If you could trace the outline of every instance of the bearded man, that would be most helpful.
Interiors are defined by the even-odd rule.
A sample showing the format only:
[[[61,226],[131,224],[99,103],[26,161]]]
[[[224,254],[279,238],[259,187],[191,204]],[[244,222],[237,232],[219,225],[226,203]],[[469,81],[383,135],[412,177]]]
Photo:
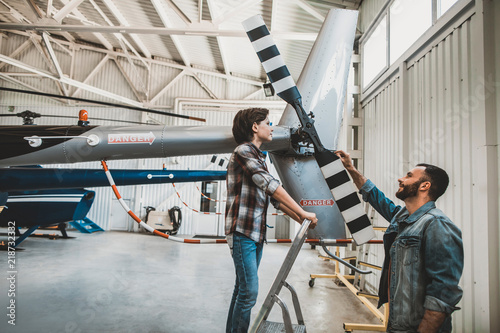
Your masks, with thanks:
[[[404,207],[396,205],[381,192],[371,181],[366,178],[355,168],[349,155],[340,150],[335,152],[339,157],[365,200],[390,223],[384,235],[385,258],[379,288],[379,307],[383,304],[389,302],[389,315],[387,332],[451,332],[451,314],[460,308],[455,307],[462,297],[462,290],[458,285],[462,274],[464,257],[461,231],[442,211],[436,208],[435,201],[445,192],[449,182],[449,177],[443,169],[429,164],[419,164],[398,181],[400,186],[395,196],[404,202]]]

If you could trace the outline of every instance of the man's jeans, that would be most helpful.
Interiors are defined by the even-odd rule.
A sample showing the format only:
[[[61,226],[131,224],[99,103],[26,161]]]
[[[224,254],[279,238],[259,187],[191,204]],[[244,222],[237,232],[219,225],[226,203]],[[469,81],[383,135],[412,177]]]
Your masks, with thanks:
[[[247,333],[250,322],[251,311],[256,302],[258,293],[258,268],[261,260],[263,247],[263,243],[258,243],[239,233],[235,232],[233,235],[233,248],[232,255],[235,267],[236,275],[236,279],[235,286],[230,306],[226,327],[226,333]]]

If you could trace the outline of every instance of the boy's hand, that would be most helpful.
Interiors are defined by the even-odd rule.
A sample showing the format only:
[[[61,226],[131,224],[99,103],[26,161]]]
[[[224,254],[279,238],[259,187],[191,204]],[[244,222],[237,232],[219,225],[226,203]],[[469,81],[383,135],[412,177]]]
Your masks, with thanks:
[[[316,227],[318,220],[315,213],[305,211],[305,213],[302,217],[302,219],[307,219],[311,221],[309,228],[312,229],[313,229]]]

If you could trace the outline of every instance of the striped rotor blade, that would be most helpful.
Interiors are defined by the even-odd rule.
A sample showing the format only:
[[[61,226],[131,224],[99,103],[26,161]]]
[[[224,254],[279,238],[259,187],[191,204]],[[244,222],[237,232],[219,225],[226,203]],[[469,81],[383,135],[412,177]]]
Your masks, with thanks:
[[[272,85],[278,96],[290,104],[302,98],[289,71],[266,25],[264,21],[260,15],[256,15],[242,22],[242,24],[253,46]]]
[[[324,177],[341,213],[350,232],[355,242],[359,245],[367,242],[375,236],[374,230],[368,217],[358,196],[357,191],[354,185],[351,181],[339,157],[330,151],[326,150],[321,152],[317,152],[315,156]]]

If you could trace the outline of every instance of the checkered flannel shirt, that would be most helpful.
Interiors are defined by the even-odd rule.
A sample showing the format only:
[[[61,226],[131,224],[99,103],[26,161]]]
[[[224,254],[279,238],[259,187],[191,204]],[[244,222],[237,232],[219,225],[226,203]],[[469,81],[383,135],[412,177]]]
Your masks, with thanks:
[[[268,171],[265,161],[265,155],[253,143],[243,143],[236,148],[231,156],[227,171],[227,193],[225,227],[226,236],[236,231],[243,234],[256,242],[261,242],[265,239],[267,210],[270,199],[280,184]],[[276,208],[280,205],[273,198],[271,201]]]

